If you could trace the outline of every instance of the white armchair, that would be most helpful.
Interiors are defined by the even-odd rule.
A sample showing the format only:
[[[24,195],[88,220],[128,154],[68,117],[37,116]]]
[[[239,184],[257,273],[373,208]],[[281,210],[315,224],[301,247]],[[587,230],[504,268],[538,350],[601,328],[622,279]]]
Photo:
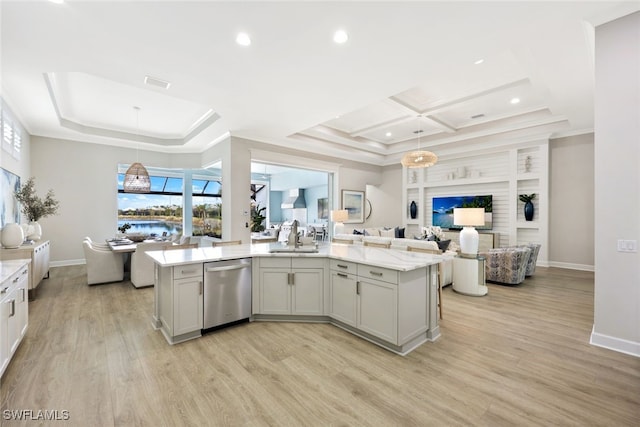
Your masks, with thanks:
[[[146,251],[161,250],[168,244],[165,242],[142,242],[137,244],[135,252],[132,253],[131,258],[131,281],[134,287],[138,288],[148,286],[153,286],[155,281],[155,269],[153,260],[148,256],[146,255]]]
[[[86,261],[88,282],[89,285],[122,281],[124,277],[124,264],[122,254],[113,252],[112,250],[93,246],[90,241],[86,240],[82,242]]]

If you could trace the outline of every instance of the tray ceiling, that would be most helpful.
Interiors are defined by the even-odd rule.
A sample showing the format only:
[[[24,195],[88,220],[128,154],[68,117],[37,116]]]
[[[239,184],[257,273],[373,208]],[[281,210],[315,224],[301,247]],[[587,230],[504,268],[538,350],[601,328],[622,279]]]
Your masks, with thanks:
[[[589,131],[593,129],[593,26],[640,9],[637,2],[252,2],[108,2],[67,2],[60,5],[44,1],[22,2],[9,0],[1,2],[2,94],[30,134],[131,147],[143,142],[144,148],[168,152],[201,152],[225,134],[380,165],[396,163],[404,151],[420,145],[445,153],[465,149],[474,144]],[[251,36],[251,46],[239,46],[234,39],[241,30]],[[331,37],[340,28],[350,35],[346,43],[336,44]]]

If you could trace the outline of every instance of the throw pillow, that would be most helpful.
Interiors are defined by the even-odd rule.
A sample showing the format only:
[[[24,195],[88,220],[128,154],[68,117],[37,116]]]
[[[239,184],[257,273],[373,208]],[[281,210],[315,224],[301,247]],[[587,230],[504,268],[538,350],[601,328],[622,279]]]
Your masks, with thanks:
[[[447,250],[451,242],[451,240],[445,240],[441,241],[438,241],[437,243],[440,250],[444,252]]]
[[[395,231],[395,233],[394,237],[397,238],[405,238],[405,228],[402,228],[396,227],[394,231]]]
[[[354,235],[362,235],[364,234],[364,230],[361,231],[361,230],[354,229],[353,232]]]
[[[364,231],[366,236],[380,236],[380,230],[376,228],[366,228]]]
[[[395,230],[393,229],[387,229],[389,230],[384,229],[386,230],[381,230],[380,233],[381,237],[395,238]]]
[[[436,236],[432,234],[427,236],[426,236],[425,240],[430,241],[436,241]]]

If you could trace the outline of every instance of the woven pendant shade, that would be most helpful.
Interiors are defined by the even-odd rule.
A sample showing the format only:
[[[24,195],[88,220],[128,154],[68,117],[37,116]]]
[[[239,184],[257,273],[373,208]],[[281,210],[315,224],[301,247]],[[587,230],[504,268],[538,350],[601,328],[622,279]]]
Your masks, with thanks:
[[[432,166],[437,162],[438,158],[435,154],[429,151],[418,150],[416,151],[408,152],[402,157],[401,162],[402,165],[408,168],[415,168],[428,167]]]
[[[137,162],[131,165],[126,172],[124,179],[123,188],[124,192],[131,193],[149,193],[150,191],[151,184],[149,175],[145,167],[141,163]]]

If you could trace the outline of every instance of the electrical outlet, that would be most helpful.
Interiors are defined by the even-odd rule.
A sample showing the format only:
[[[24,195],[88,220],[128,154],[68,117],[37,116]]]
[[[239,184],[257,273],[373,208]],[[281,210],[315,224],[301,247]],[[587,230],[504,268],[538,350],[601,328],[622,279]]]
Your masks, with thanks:
[[[638,248],[637,244],[637,240],[627,240],[619,239],[617,242],[617,248],[618,252],[637,252]]]

